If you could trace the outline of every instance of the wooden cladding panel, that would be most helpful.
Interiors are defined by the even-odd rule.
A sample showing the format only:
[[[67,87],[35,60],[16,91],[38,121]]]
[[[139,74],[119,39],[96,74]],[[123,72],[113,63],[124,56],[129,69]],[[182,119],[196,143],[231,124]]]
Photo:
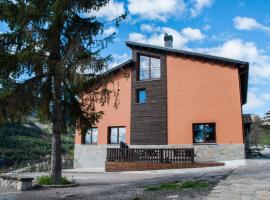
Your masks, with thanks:
[[[132,69],[131,84],[131,140],[131,144],[141,145],[146,144],[159,145],[163,144],[167,144],[167,83],[167,72],[166,55],[164,54],[154,53],[145,51],[133,50],[133,59],[136,63]],[[139,67],[139,55],[143,55],[153,57],[159,57],[161,61],[161,75],[160,79],[156,80],[151,80],[137,81],[137,70]],[[143,104],[136,103],[136,89],[146,89],[147,95],[147,102]]]

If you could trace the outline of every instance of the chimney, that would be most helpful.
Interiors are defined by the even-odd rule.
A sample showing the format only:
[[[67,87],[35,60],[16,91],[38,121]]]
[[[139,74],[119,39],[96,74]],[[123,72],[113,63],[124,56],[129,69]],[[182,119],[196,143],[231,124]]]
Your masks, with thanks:
[[[164,41],[165,47],[169,48],[173,48],[173,36],[172,35],[168,35],[166,32],[164,36]]]

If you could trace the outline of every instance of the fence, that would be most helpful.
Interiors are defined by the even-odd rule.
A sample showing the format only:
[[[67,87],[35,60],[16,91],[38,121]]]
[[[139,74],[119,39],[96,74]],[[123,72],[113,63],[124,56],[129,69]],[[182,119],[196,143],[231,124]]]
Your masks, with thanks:
[[[36,161],[28,161],[24,163],[10,165],[7,163],[4,165],[0,166],[0,174],[3,173],[10,173],[29,172],[36,172],[49,171],[51,168],[51,159],[49,158],[45,158],[44,160]],[[63,158],[62,161],[62,169],[72,169],[73,167],[74,160],[69,158]]]
[[[162,149],[158,149],[126,148],[107,148],[107,155],[106,160],[108,161],[121,162],[141,162],[162,163],[194,163],[194,149],[192,148],[180,148]]]

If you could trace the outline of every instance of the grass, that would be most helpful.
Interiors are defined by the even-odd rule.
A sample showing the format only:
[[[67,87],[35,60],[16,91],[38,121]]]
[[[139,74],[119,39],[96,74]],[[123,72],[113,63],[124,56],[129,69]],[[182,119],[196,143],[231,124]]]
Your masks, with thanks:
[[[50,176],[45,175],[43,176],[37,177],[37,184],[40,185],[54,185]],[[66,177],[62,177],[59,185],[68,185],[73,183],[74,182],[69,181]]]
[[[145,191],[158,191],[171,190],[178,191],[184,189],[199,189],[208,188],[210,186],[209,183],[201,181],[195,181],[187,180],[189,181],[185,181],[179,182],[179,181],[168,183],[152,186],[147,186],[145,189]]]
[[[263,126],[262,127],[263,131],[260,139],[260,143],[264,145],[269,145],[270,143],[270,126],[265,126],[267,125]]]

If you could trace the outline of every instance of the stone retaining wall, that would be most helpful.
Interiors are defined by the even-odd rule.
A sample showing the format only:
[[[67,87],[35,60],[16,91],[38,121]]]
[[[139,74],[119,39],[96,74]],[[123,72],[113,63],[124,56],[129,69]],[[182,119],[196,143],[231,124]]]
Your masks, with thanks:
[[[15,189],[19,191],[23,191],[32,188],[32,182],[33,178],[24,178],[8,176],[4,176],[0,177],[0,188],[11,189]]]
[[[195,156],[195,161],[217,161],[236,160],[245,158],[244,149],[244,144],[213,144],[187,145],[183,144],[181,145],[129,145],[130,148],[189,148],[194,148],[196,157]],[[74,168],[88,168],[101,167],[105,167],[106,155],[106,148],[118,148],[120,145],[87,145],[75,144],[74,161]]]

